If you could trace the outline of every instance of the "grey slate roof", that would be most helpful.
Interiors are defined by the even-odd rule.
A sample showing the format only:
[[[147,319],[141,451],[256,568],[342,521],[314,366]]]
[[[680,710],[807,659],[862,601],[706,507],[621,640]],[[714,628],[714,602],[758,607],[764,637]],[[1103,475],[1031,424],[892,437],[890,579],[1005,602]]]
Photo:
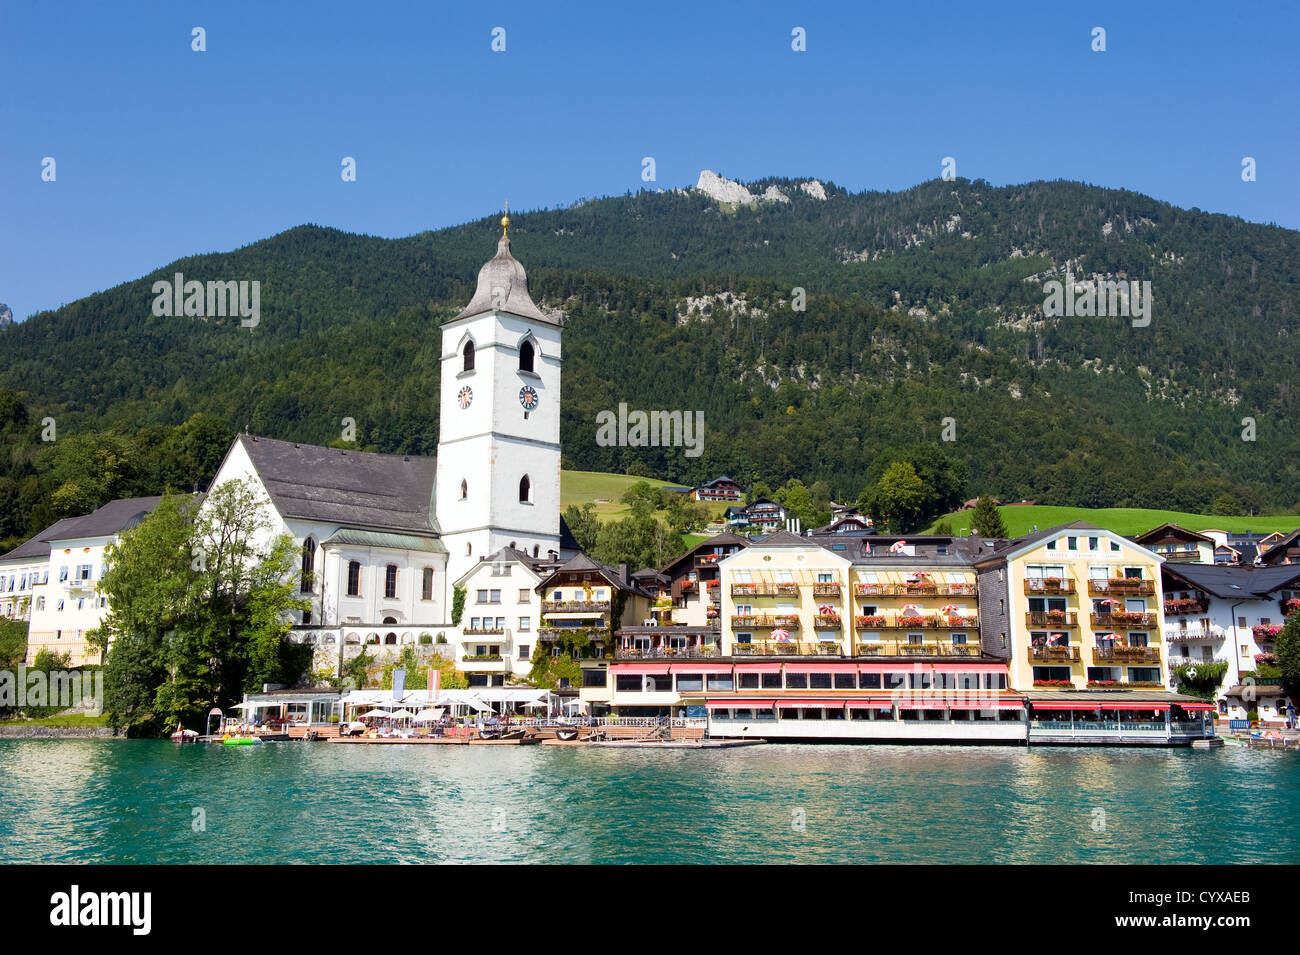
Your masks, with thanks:
[[[284,517],[384,531],[425,535],[440,533],[433,513],[437,458],[355,452],[243,435],[237,438],[249,455],[278,512]]]
[[[481,267],[478,277],[476,291],[470,302],[452,321],[494,310],[555,325],[561,324],[544,314],[532,300],[528,290],[526,274],[522,265],[511,254],[509,240],[504,234],[499,241],[497,254]]]
[[[421,536],[369,531],[357,529],[341,529],[323,541],[322,544],[376,547],[405,550],[420,550],[432,553],[446,553],[446,547],[437,536]]]
[[[821,546],[818,541],[797,535],[785,530],[778,530],[763,536],[753,543],[753,546],[762,547],[810,547]]]
[[[0,561],[41,559],[49,556],[52,541],[69,540],[112,536],[139,523],[162,501],[160,496],[113,500],[87,515],[61,519],[17,547],[0,557]]]
[[[1246,565],[1219,565],[1184,563],[1167,563],[1161,566],[1163,573],[1176,580],[1184,582],[1189,588],[1203,591],[1213,597],[1224,599],[1265,599],[1275,590],[1288,587],[1300,579],[1300,565],[1261,567]]]

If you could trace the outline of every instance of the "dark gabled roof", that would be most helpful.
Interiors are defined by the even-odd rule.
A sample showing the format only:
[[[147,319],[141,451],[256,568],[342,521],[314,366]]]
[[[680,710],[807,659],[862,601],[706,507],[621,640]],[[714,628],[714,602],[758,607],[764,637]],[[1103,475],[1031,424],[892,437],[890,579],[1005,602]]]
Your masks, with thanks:
[[[751,542],[746,538],[728,532],[724,532],[708,538],[678,557],[662,568],[662,573],[669,576],[673,569],[682,562],[692,559],[698,552],[715,547],[737,546],[741,548],[750,546]]]
[[[618,568],[614,568],[595,560],[584,553],[580,553],[569,560],[561,564],[545,576],[537,585],[538,591],[546,588],[554,577],[561,573],[584,572],[595,572],[600,574],[612,584],[620,589],[647,597],[651,596],[640,587],[630,576],[624,577]]]
[[[1215,544],[1213,539],[1201,533],[1184,528],[1174,523],[1167,522],[1131,539],[1136,543],[1145,546],[1147,541],[1156,541],[1166,536],[1181,537],[1186,539]]]
[[[1267,565],[1271,559],[1280,559],[1289,548],[1300,546],[1300,529],[1296,529],[1269,546],[1261,555],[1261,560]]]
[[[580,551],[581,547],[572,533],[563,516],[560,516],[560,537],[559,546],[562,551],[567,550]]]
[[[139,524],[162,501],[160,496],[116,499],[107,503],[86,515],[61,519],[17,547],[0,557],[0,561],[40,559],[50,555],[52,541],[110,537]]]
[[[797,535],[785,530],[776,530],[753,541],[753,546],[766,547],[811,547],[822,546],[818,541]]]
[[[248,454],[281,517],[381,530],[435,534],[439,531],[433,515],[433,498],[436,475],[436,458],[356,452],[241,435],[236,440]]]
[[[1166,562],[1162,567],[1162,572],[1175,580],[1182,582],[1190,588],[1200,590],[1215,598],[1232,600],[1255,599],[1267,599],[1272,592],[1289,586],[1300,578],[1300,565],[1287,565],[1275,567],[1256,567],[1245,565],[1203,564]]]
[[[739,486],[737,483],[730,478],[724,475],[698,485],[699,488],[705,488],[712,487],[719,484],[726,483]]]
[[[666,585],[670,583],[670,579],[666,574],[651,567],[647,567],[634,572],[631,575],[632,579],[640,584],[649,581],[662,585]]]
[[[72,519],[66,524],[62,522],[52,530],[48,540],[63,540],[111,536],[139,524],[162,500],[161,496],[154,496],[113,500],[86,516]]]
[[[51,539],[56,539],[62,528],[78,520],[78,518],[64,518],[51,525],[22,544],[0,557],[0,561],[41,559],[49,556],[51,548],[49,543]]]

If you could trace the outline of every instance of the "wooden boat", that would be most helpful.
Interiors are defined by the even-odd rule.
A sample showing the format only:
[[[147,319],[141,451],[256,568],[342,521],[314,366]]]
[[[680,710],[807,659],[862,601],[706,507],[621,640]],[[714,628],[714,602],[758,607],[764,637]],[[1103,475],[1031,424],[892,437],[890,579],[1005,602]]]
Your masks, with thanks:
[[[177,730],[169,737],[173,742],[182,743],[196,743],[199,739],[199,734],[195,731],[184,728],[178,724]]]

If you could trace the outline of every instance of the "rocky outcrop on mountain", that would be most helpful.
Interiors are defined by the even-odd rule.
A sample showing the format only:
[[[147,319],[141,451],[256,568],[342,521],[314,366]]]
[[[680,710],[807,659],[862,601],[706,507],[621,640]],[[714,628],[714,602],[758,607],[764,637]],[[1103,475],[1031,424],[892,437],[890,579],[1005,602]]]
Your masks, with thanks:
[[[12,324],[12,311],[6,304],[0,303],[0,328]]]

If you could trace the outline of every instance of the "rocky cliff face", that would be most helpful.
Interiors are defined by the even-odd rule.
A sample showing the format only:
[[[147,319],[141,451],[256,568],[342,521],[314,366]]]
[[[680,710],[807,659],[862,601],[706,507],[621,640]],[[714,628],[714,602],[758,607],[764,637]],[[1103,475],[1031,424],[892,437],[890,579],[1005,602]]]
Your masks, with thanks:
[[[12,324],[12,311],[6,304],[0,303],[0,327],[6,326]]]
[[[747,205],[764,202],[790,203],[790,197],[775,185],[769,185],[761,195],[756,195],[740,182],[727,179],[707,169],[701,172],[695,188],[704,193],[717,202]],[[823,184],[816,180],[811,180],[799,184],[799,189],[806,195],[814,199],[825,201],[828,197]]]

